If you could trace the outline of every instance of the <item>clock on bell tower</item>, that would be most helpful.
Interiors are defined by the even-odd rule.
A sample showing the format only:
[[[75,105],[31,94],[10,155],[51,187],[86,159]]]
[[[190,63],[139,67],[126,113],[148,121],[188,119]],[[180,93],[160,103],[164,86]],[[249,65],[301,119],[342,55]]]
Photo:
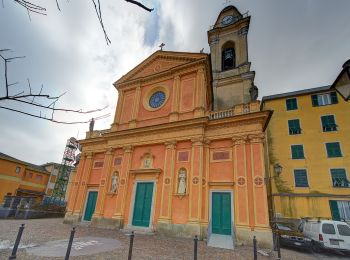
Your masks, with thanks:
[[[211,63],[213,79],[214,110],[220,110],[232,108],[235,105],[247,103],[257,98],[257,88],[254,84],[255,71],[250,71],[250,63],[248,60],[248,46],[247,37],[250,21],[248,14],[242,14],[233,6],[226,6],[220,13],[215,23],[208,32],[208,42],[210,46]]]

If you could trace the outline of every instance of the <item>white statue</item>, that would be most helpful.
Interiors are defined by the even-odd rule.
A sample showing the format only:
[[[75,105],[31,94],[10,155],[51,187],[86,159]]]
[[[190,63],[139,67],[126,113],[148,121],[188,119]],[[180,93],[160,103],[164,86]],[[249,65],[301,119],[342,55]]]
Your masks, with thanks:
[[[116,173],[114,173],[112,177],[111,185],[111,189],[110,192],[115,193],[117,192],[118,182],[118,174]]]
[[[178,192],[176,193],[181,194],[185,194],[186,192],[186,171],[184,169],[180,169],[178,179]]]

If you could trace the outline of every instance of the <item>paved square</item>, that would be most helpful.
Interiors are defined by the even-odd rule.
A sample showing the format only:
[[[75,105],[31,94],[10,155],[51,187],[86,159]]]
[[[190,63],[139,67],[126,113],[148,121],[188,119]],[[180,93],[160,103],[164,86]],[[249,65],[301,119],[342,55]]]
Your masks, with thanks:
[[[39,246],[24,249],[19,249],[16,258],[20,260],[62,259],[62,251],[65,256],[67,242],[71,231],[71,226],[62,223],[63,219],[35,219],[33,220],[0,220],[0,241],[10,240],[11,245],[13,245],[21,222],[26,224],[22,237],[21,244],[26,245],[34,244]],[[74,242],[72,250],[71,259],[127,259],[129,244],[129,236],[121,231],[113,230],[98,229],[85,226],[78,226],[76,230]],[[193,239],[173,238],[157,235],[146,235],[136,234],[134,240],[133,259],[193,259]],[[253,259],[252,248],[247,246],[236,246],[235,251],[208,247],[205,241],[199,241],[198,248],[198,259],[243,259],[241,260]],[[329,255],[315,255],[283,249],[282,252],[283,259],[301,259],[305,260],[314,259],[340,259],[337,257],[333,257]],[[7,259],[11,252],[10,248],[6,250],[0,250],[0,259]],[[273,253],[270,257],[265,257],[259,254],[258,259],[277,259]],[[55,256],[60,256],[60,258],[54,257]]]

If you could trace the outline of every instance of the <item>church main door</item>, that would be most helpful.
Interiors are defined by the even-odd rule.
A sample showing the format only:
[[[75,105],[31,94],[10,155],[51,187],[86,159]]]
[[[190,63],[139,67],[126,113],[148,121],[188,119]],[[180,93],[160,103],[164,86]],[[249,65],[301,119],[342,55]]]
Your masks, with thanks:
[[[154,183],[137,183],[135,198],[133,215],[132,224],[134,226],[149,227],[150,221],[152,203],[153,189]]]
[[[232,226],[231,219],[231,193],[229,192],[212,192],[212,233],[215,234],[231,235],[231,224]]]

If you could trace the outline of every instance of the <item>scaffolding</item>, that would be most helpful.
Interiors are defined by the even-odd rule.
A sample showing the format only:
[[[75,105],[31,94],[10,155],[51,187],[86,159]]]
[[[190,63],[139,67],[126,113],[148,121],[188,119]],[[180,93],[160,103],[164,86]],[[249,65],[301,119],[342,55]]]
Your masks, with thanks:
[[[67,141],[64,152],[61,165],[59,169],[58,173],[53,192],[50,199],[54,201],[53,202],[61,204],[65,204],[65,197],[70,173],[74,166],[74,164],[77,158],[76,157],[76,153],[79,148],[80,151],[80,145],[78,141],[73,137],[72,137],[67,140]]]

